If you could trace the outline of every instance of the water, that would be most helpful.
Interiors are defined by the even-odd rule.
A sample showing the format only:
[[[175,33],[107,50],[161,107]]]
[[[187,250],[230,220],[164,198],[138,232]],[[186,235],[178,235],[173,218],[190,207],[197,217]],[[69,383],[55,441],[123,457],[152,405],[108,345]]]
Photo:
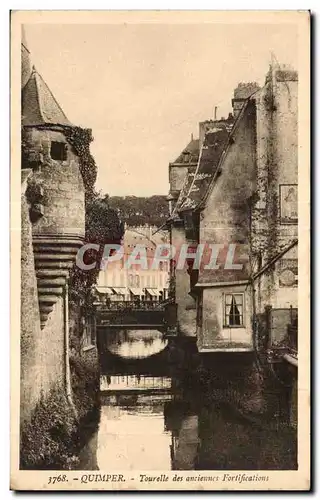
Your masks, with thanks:
[[[101,401],[100,420],[98,428],[80,453],[80,468],[84,470],[97,469],[110,471],[129,470],[216,470],[231,469],[235,470],[292,469],[296,467],[295,433],[287,423],[277,421],[258,424],[247,419],[235,408],[223,401],[216,401],[199,386],[196,391],[174,374],[155,376],[150,373],[132,373],[132,364],[128,373],[122,366],[120,373],[104,371],[100,379]],[[142,359],[140,341],[136,339],[136,350],[134,350],[135,341],[121,336],[118,341],[119,351],[121,353],[121,343],[130,343],[131,354],[136,353],[136,359]],[[155,344],[150,343],[145,345],[146,350],[153,353],[159,350],[159,336],[155,335]],[[117,345],[113,337],[111,344]]]
[[[106,346],[109,351],[110,352],[124,359],[142,359],[147,358],[162,351],[167,345],[167,340],[163,339],[163,336],[160,332],[151,330],[133,330],[126,329],[108,333],[106,341]]]

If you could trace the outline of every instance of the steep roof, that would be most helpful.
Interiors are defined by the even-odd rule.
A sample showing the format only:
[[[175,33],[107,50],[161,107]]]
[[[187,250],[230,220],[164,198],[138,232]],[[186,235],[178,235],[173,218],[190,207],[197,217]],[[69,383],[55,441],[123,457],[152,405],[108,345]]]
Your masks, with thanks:
[[[192,138],[188,145],[187,145],[173,163],[175,164],[178,163],[197,163],[199,156],[199,139],[194,139]],[[187,162],[186,159],[186,155],[187,157]]]
[[[32,126],[49,124],[53,125],[72,126],[71,122],[67,118],[48,86],[36,69],[33,67],[30,77],[22,90],[22,125],[34,125]]]
[[[214,126],[207,131],[201,151],[197,167],[188,191],[180,207],[180,211],[195,209],[202,200],[216,172],[220,157],[224,150],[228,141],[229,133],[233,125],[225,124],[218,127]]]
[[[228,154],[229,149],[231,145],[234,141],[234,136],[244,115],[248,112],[249,103],[254,103],[261,90],[258,90],[255,94],[254,98],[250,97],[244,101],[244,103],[235,121],[229,134],[228,139],[225,145],[225,148],[222,153],[219,159],[218,158],[218,163],[214,173],[209,181],[208,185],[203,195],[201,200],[198,205],[198,208],[202,209],[204,207],[207,200],[212,190],[215,183],[215,175],[218,170],[223,170],[223,163]]]

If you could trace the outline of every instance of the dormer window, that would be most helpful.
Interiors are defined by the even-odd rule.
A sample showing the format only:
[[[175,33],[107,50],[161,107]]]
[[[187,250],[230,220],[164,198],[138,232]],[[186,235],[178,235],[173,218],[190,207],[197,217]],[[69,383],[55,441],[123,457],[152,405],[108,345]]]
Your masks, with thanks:
[[[52,143],[51,141],[50,155],[53,160],[62,161],[63,161],[67,160],[67,145],[65,142],[61,142],[53,141]]]

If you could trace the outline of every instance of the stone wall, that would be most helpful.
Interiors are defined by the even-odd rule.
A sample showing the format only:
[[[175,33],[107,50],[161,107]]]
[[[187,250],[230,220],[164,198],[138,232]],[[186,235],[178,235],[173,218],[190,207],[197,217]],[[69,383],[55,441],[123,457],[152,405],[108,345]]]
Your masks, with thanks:
[[[27,198],[23,195],[27,185],[26,181],[22,196],[22,257],[21,338],[21,416],[22,420],[28,419],[41,396],[46,397],[53,388],[65,385],[66,356],[65,333],[66,324],[64,297],[69,271],[74,263],[77,250],[82,243],[85,227],[84,186],[79,167],[79,160],[67,142],[62,127],[25,127],[23,133],[23,177],[29,172]],[[65,158],[52,159],[52,142],[59,143],[66,148]]]
[[[263,313],[266,305],[276,308],[282,308],[289,309],[290,307],[297,308],[298,306],[298,292],[297,273],[298,269],[292,271],[294,262],[296,262],[298,267],[298,246],[295,246],[286,253],[272,266],[257,278],[255,284],[257,303],[257,313]],[[291,273],[296,275],[295,283],[287,282],[283,279],[284,275],[289,268]]]
[[[257,199],[252,212],[252,226],[253,232],[252,247],[253,253],[257,256],[256,263],[256,271],[260,269],[298,238],[298,231],[297,218],[284,219],[286,195],[297,197],[298,171],[298,131],[297,127],[298,113],[298,79],[296,71],[283,71],[277,70],[267,75],[267,84],[257,95],[256,101],[257,111]],[[297,283],[285,285],[280,283],[280,276],[287,261],[290,268],[298,267],[298,248],[294,247],[265,272],[257,282],[257,301],[258,312],[262,312],[265,305],[281,308],[290,306],[297,307]],[[297,202],[287,206],[297,207]]]
[[[189,295],[190,287],[190,276],[185,268],[180,270],[178,269],[175,270],[175,297],[177,305],[177,323],[178,333],[181,335],[191,337],[196,337],[196,305],[195,300]],[[177,250],[181,248],[182,245],[188,243],[185,234],[185,229],[182,227],[178,227],[172,226],[172,244]]]
[[[27,185],[27,175],[32,175],[31,170],[23,172],[25,178],[22,185],[21,208],[21,312],[21,342],[20,346],[21,352],[21,371],[20,376],[21,384],[20,388],[21,392],[20,397],[20,416],[22,422],[30,418],[31,412],[39,398],[41,391],[40,374],[38,370],[33,369],[39,362],[39,358],[41,351],[38,340],[41,338],[40,329],[40,321],[37,288],[37,282],[35,273],[32,240],[32,229],[29,214],[29,204],[26,199],[25,192]]]
[[[263,257],[262,265],[284,248],[297,236],[297,222],[285,223],[281,220],[280,185],[297,185],[298,179],[298,164],[297,123],[298,115],[297,100],[298,84],[297,80],[279,81],[270,75],[267,78],[267,84],[257,96],[256,102],[257,114],[257,199],[252,215],[253,227],[255,233],[254,250],[262,253]]]
[[[217,177],[214,185],[209,195],[200,219],[200,244],[224,244],[226,252],[230,244],[235,244],[239,252],[239,262],[243,264],[241,269],[232,271],[224,268],[226,263],[222,261],[219,269],[207,270],[200,271],[199,281],[205,283],[233,282],[248,279],[250,272],[250,265],[247,246],[250,238],[250,205],[252,196],[256,188],[256,169],[255,165],[256,157],[255,138],[256,116],[254,103],[250,103],[232,137],[221,166],[221,173]]]
[[[84,202],[84,187],[82,177],[79,168],[79,160],[68,143],[62,130],[58,128],[54,129],[38,129],[33,127],[25,129],[26,149],[29,155],[29,159],[34,157],[40,167],[34,171],[34,181],[43,186],[43,194],[44,216],[33,226],[33,234],[64,235],[84,236],[85,213]],[[67,155],[66,160],[60,161],[52,159],[50,152],[51,142],[58,142],[66,144],[67,150]]]
[[[56,383],[63,383],[64,377],[64,318],[63,297],[58,298],[43,330],[40,329],[39,303],[32,240],[32,229],[29,217],[29,210],[30,206],[24,194],[22,194],[21,207],[22,211],[21,268],[21,372],[20,376],[21,382],[21,422],[28,420],[41,396],[46,396]]]

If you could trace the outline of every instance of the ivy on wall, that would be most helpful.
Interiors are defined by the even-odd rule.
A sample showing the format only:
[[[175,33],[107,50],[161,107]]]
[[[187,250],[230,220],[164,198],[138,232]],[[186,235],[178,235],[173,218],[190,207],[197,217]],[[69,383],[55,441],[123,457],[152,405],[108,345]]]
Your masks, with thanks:
[[[90,129],[79,127],[65,128],[65,134],[68,141],[71,145],[75,153],[79,158],[80,171],[84,182],[86,203],[94,198],[94,187],[97,176],[97,167],[94,159],[90,151],[90,143],[93,141],[92,130]]]

